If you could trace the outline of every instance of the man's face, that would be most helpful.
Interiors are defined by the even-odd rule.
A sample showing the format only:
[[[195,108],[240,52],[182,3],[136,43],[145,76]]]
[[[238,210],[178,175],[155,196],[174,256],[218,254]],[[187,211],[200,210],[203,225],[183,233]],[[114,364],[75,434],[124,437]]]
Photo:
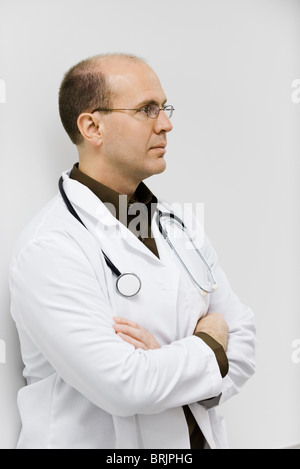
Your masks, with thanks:
[[[152,175],[162,173],[166,167],[164,156],[166,151],[167,133],[172,130],[172,125],[165,112],[161,111],[156,119],[148,118],[145,111],[140,112],[132,111],[119,111],[103,115],[100,124],[103,141],[101,151],[109,166],[123,176],[138,182]],[[113,109],[142,109],[148,104],[157,104],[161,109],[166,103],[166,97],[157,76],[151,68],[142,63],[128,63],[119,66],[115,65],[112,71],[108,69],[108,73],[111,77],[111,84],[113,92]]]

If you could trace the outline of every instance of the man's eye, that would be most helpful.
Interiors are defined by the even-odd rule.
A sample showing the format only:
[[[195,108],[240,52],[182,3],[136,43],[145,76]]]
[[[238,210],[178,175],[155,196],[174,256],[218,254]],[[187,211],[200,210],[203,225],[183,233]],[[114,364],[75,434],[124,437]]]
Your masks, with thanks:
[[[138,111],[146,114],[148,114],[149,106],[145,106]]]

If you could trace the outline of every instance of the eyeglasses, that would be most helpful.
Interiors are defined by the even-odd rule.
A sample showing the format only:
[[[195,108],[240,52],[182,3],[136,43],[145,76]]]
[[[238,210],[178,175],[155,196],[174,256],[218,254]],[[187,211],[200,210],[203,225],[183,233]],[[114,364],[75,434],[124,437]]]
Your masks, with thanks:
[[[116,109],[98,108],[91,112],[93,113],[97,111],[102,112],[124,111],[135,111],[140,113],[144,113],[149,118],[153,119],[157,118],[160,112],[160,111],[164,111],[169,119],[171,118],[175,109],[172,105],[168,105],[161,108],[157,105],[156,104],[152,104],[143,107],[139,109]]]

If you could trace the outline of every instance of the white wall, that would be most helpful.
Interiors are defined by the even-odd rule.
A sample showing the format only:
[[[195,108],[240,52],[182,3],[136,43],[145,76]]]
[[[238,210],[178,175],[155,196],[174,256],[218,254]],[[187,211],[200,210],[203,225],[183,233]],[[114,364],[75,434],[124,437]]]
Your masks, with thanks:
[[[235,448],[272,448],[289,446],[300,442],[300,365],[292,362],[292,342],[300,337],[299,301],[300,255],[299,189],[300,105],[292,102],[292,82],[300,76],[300,4],[299,0],[60,0],[0,0],[0,78],[6,83],[6,104],[0,96],[0,204],[1,208],[0,321],[0,340],[6,342],[6,363],[0,365],[0,448],[14,448],[20,427],[15,395],[23,382],[18,340],[9,313],[9,294],[7,284],[7,265],[17,236],[24,225],[43,204],[56,193],[56,184],[61,171],[71,166],[76,159],[76,152],[61,127],[57,107],[57,91],[64,72],[79,60],[101,52],[121,51],[139,54],[147,59],[160,76],[170,103],[175,106],[174,131],[169,137],[167,172],[147,182],[158,196],[175,201],[205,203],[205,226],[234,288],[242,300],[255,310],[258,333],[257,373],[241,394],[221,409],[227,420],[231,444]]]

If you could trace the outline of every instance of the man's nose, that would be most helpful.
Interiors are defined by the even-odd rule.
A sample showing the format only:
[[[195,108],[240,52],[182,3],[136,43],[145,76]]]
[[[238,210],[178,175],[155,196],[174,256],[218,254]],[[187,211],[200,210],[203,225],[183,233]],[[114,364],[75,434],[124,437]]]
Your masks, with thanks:
[[[165,111],[161,110],[158,116],[155,120],[155,124],[154,128],[155,132],[159,134],[160,132],[165,131],[163,132],[168,132],[172,131],[173,127],[173,126]]]

